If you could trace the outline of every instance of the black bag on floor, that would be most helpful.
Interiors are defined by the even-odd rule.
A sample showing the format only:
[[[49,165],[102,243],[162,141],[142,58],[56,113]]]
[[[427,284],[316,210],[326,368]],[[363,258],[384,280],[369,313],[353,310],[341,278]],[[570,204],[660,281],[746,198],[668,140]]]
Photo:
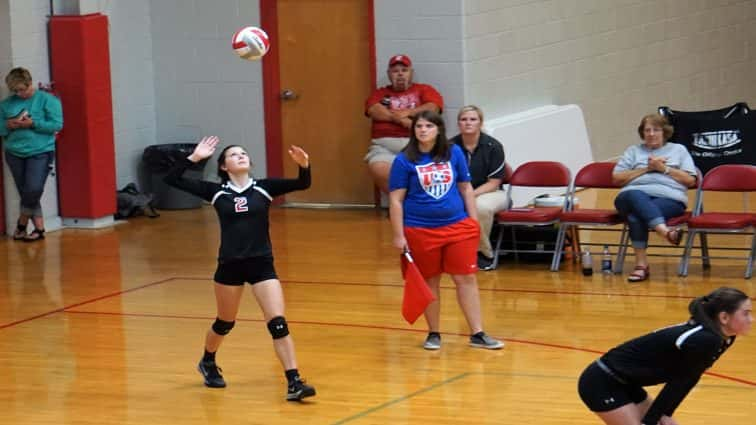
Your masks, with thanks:
[[[526,262],[551,263],[553,253],[548,250],[553,251],[559,229],[558,226],[535,226],[531,227],[519,226],[514,226],[514,241],[512,233],[513,227],[509,226],[498,226],[498,231],[503,231],[500,249],[514,249],[516,243],[517,250],[529,250],[538,252],[524,252],[518,253],[519,259]],[[498,236],[497,231],[492,231],[491,240],[492,247],[495,247]],[[570,236],[566,234],[565,247],[569,247],[572,244]],[[514,253],[507,253],[510,258],[514,258]]]
[[[151,194],[141,193],[134,183],[128,183],[123,189],[116,191],[117,201],[117,210],[114,216],[115,219],[123,219],[143,215],[152,218],[160,217],[152,205],[153,198]]]

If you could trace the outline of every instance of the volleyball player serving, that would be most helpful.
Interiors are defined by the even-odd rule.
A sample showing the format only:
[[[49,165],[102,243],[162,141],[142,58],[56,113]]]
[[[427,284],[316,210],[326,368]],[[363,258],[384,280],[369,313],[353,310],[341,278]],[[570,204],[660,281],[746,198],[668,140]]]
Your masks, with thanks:
[[[234,326],[245,284],[249,283],[267,322],[267,328],[273,339],[274,349],[284,369],[288,384],[286,400],[298,401],[316,394],[315,389],[300,378],[293,343],[284,314],[284,300],[281,285],[276,273],[269,234],[269,208],[274,197],[294,191],[308,188],[311,182],[310,167],[308,154],[296,145],[287,150],[291,158],[299,167],[299,174],[297,179],[280,179],[274,178],[255,180],[250,177],[251,161],[245,149],[236,145],[226,146],[218,157],[218,173],[221,183],[185,178],[184,171],[193,164],[212,156],[219,142],[216,136],[202,138],[192,154],[177,163],[165,179],[166,183],[210,202],[216,210],[221,228],[221,239],[214,288],[217,307],[217,318],[206,334],[204,355],[198,366],[207,387],[220,388],[225,387],[226,383],[215,360],[216,353],[224,338]]]

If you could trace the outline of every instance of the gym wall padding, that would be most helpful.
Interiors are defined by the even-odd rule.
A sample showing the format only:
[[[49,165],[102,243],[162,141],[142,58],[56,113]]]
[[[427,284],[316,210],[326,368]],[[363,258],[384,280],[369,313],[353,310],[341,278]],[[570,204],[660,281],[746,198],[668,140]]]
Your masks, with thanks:
[[[113,215],[116,210],[115,156],[109,47],[108,18],[100,13],[80,16],[52,16],[49,25],[50,34],[51,78],[62,103],[64,126],[57,143],[57,163],[60,217],[95,218]]]

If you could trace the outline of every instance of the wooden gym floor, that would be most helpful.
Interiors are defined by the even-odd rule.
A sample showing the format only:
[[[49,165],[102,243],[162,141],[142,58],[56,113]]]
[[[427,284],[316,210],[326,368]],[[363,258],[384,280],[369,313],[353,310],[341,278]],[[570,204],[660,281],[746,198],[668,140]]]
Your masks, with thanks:
[[[597,424],[599,420],[583,406],[576,392],[576,381],[583,368],[613,345],[661,326],[685,320],[688,300],[724,284],[755,294],[753,281],[742,279],[744,262],[716,260],[707,272],[694,259],[688,279],[676,277],[677,258],[652,258],[652,281],[628,285],[624,275],[582,277],[578,265],[567,259],[558,273],[549,272],[547,263],[516,263],[506,258],[497,271],[478,273],[486,331],[508,343],[500,352],[467,347],[467,327],[456,303],[454,289],[447,277],[442,283],[443,348],[435,353],[421,349],[426,329],[422,319],[411,327],[399,315],[402,290],[397,253],[391,246],[391,228],[384,212],[369,210],[303,210],[278,208],[271,211],[272,235],[278,272],[284,284],[287,312],[303,376],[317,388],[318,396],[303,404],[284,402],[285,381],[260,312],[248,291],[237,323],[217,355],[229,387],[225,389],[206,389],[195,368],[201,354],[204,334],[215,316],[211,281],[218,244],[218,228],[212,208],[187,211],[163,211],[160,219],[141,218],[104,230],[66,230],[49,234],[43,243],[0,242],[0,422],[10,424],[462,424]],[[753,366],[756,337],[742,338],[703,378],[674,416],[683,425],[752,425],[756,411],[756,371]],[[615,240],[618,234],[583,234],[583,240]],[[731,238],[737,246],[748,246],[745,236]],[[630,255],[624,269],[633,267]]]

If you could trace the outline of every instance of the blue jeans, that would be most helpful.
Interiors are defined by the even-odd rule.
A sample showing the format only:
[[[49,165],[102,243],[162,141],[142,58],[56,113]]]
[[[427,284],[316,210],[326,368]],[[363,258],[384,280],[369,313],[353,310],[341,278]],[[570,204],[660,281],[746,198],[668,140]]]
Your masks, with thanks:
[[[646,248],[648,245],[648,229],[653,228],[660,224],[665,223],[667,219],[678,216],[683,214],[685,210],[685,205],[681,202],[667,198],[653,197],[640,190],[629,190],[620,193],[616,198],[614,203],[618,212],[628,220],[629,234],[633,248]]]
[[[54,157],[54,152],[47,152],[23,158],[14,155],[6,151],[5,158],[10,170],[20,197],[20,214],[29,216],[38,217],[43,217],[40,201],[46,180],[51,168]]]

